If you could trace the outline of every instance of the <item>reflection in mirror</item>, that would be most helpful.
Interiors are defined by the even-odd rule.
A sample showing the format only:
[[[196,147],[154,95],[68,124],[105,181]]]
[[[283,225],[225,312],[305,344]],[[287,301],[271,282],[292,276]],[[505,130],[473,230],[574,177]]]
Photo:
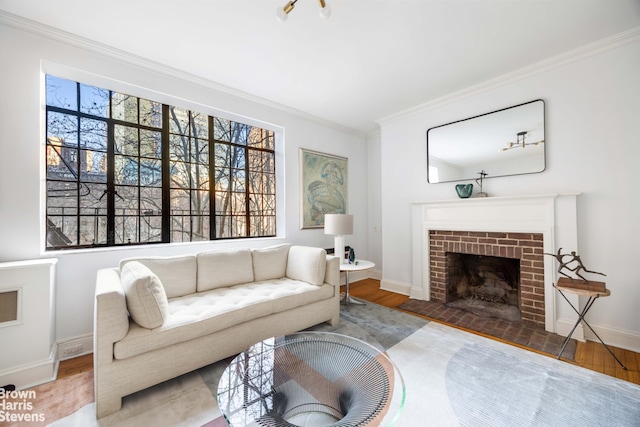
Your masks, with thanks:
[[[485,171],[488,178],[502,176],[542,172],[545,168],[545,148],[544,101],[537,100],[431,128],[427,132],[428,179],[429,183],[475,180],[481,171]]]

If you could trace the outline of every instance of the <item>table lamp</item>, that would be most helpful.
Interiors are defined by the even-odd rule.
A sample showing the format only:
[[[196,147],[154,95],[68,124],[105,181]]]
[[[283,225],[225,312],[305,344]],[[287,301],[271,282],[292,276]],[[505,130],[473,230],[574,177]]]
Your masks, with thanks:
[[[334,235],[334,255],[338,256],[341,264],[346,263],[345,258],[345,249],[344,236],[353,234],[353,215],[347,214],[326,214],[325,217],[324,233],[330,235]]]

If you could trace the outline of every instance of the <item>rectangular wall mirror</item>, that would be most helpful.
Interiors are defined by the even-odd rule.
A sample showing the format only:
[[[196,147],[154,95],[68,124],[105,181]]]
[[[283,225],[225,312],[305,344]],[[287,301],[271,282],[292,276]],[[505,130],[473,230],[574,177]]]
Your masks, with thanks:
[[[529,102],[431,128],[427,131],[428,183],[434,183],[475,180],[480,177],[479,172],[483,171],[487,174],[486,178],[542,172],[545,168],[545,107],[543,99]]]

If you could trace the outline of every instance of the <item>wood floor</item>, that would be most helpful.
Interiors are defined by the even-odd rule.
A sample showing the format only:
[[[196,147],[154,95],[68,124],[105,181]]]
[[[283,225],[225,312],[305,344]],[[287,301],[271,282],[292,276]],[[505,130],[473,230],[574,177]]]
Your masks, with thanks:
[[[59,380],[76,375],[82,373],[93,370],[93,353],[65,360],[60,362],[57,375],[57,380]]]
[[[616,355],[629,370],[624,370],[617,364],[613,358],[599,342],[589,341],[585,343],[579,342],[576,352],[575,362],[579,366],[635,383],[640,385],[640,354],[627,350],[611,347]],[[372,279],[366,279],[350,284],[350,294],[355,297],[397,310],[397,306],[408,300],[408,297],[379,289],[380,281]],[[58,371],[58,379],[60,379],[94,369],[92,355],[90,354],[61,362]],[[413,315],[417,314],[406,312]]]
[[[579,366],[637,384],[640,384],[640,353],[608,346],[627,368],[627,370],[622,369],[612,356],[608,353],[605,347],[599,342],[588,341],[578,343],[576,351],[575,362]],[[350,284],[350,294],[355,297],[391,308],[402,310],[396,307],[409,299],[407,296],[379,289],[380,281],[372,279],[366,279]],[[410,314],[420,316],[416,314],[405,311]],[[467,331],[478,334],[474,331]]]

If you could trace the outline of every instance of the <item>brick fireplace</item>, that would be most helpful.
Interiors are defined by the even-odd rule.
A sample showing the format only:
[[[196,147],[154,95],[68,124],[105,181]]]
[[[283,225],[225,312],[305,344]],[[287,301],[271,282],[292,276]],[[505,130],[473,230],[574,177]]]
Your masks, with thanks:
[[[520,268],[518,296],[518,306],[523,322],[534,324],[544,328],[545,324],[544,272],[543,233],[499,232],[486,232],[443,230],[429,230],[430,288],[430,300],[447,302],[447,253],[466,254],[514,259],[519,260]]]
[[[547,331],[567,336],[575,321],[575,312],[563,301],[559,299],[553,285],[557,277],[556,259],[543,253],[554,253],[560,248],[567,250],[577,249],[577,193],[530,196],[491,197],[419,202],[412,203],[412,285],[408,295],[414,299],[445,301],[445,260],[447,251],[486,256],[496,256],[515,259],[520,261],[519,298],[518,304],[522,320],[541,326]],[[572,337],[583,340],[583,332],[580,326]],[[576,296],[571,302],[577,306],[579,302]]]

